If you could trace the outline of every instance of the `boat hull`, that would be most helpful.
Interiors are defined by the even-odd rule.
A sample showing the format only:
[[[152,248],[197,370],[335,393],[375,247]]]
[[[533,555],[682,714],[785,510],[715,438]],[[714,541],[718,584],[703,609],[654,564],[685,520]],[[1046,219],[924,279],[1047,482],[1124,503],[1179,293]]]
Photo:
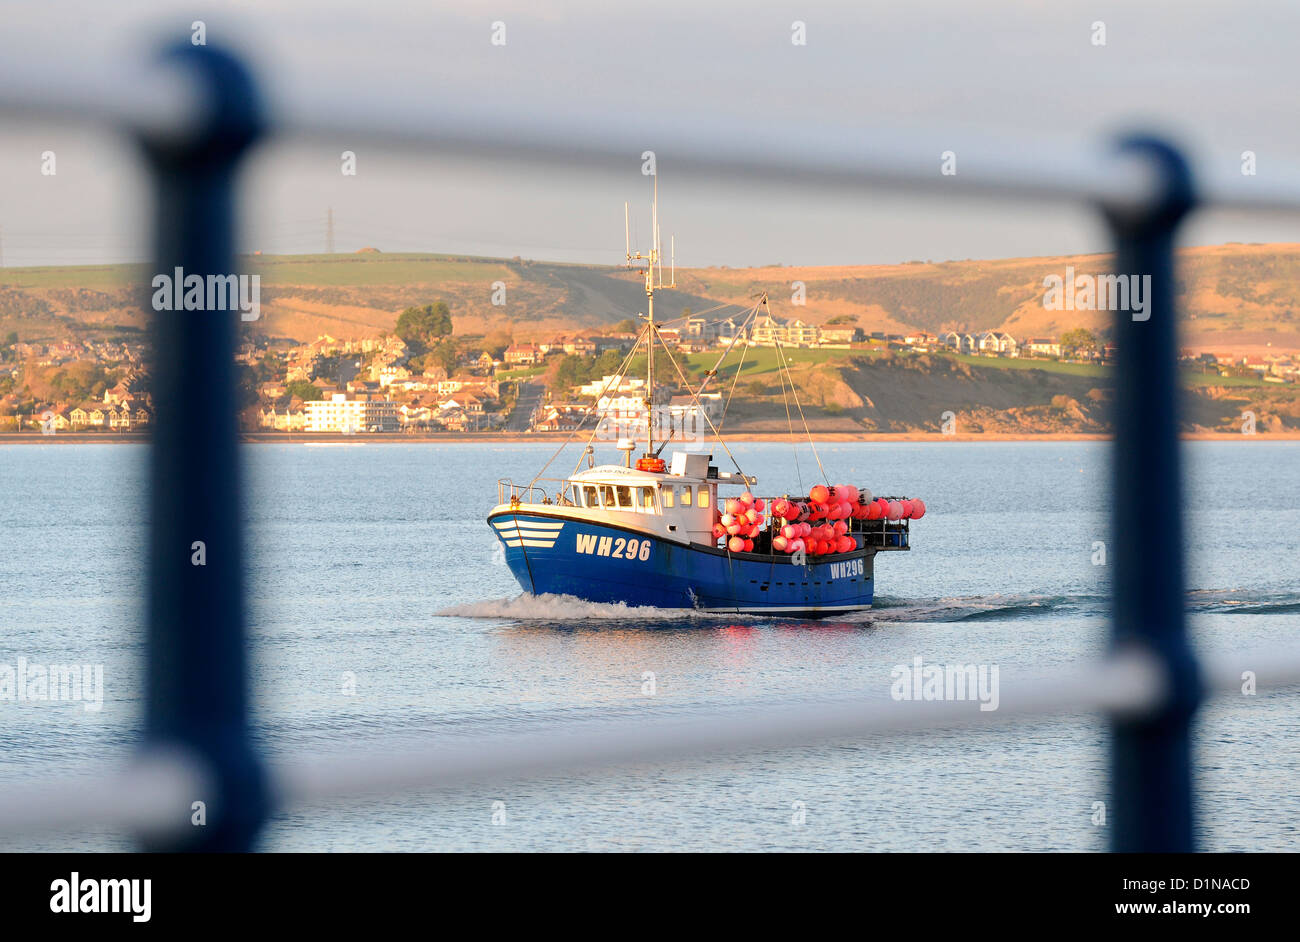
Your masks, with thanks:
[[[638,530],[551,514],[520,510],[496,512],[487,519],[504,547],[504,560],[524,590],[534,594],[561,594],[597,602],[716,612],[783,614],[816,617],[869,609],[873,600],[875,547],[866,547],[829,557],[809,558],[806,565],[795,563],[790,556],[734,553],[696,545],[684,545]]]

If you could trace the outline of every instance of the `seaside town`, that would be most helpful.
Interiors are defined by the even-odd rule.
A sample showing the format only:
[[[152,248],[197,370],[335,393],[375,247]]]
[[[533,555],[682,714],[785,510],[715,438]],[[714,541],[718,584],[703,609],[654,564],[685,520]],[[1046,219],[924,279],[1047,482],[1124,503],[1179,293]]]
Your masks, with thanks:
[[[554,337],[545,341],[517,343],[510,337],[453,336],[447,305],[438,302],[402,312],[396,331],[358,340],[323,335],[303,345],[274,345],[261,333],[247,332],[237,355],[243,381],[242,422],[246,431],[316,434],[515,433],[572,431],[592,415],[607,427],[640,426],[645,418],[645,382],[629,375],[616,384],[618,369],[635,340],[638,323],[628,319],[605,330]],[[49,344],[22,342],[12,331],[0,347],[0,431],[124,433],[146,429],[154,412],[147,381],[148,357],[144,341],[70,340]],[[1074,329],[1058,337],[1015,337],[999,331],[896,334],[864,331],[853,324],[816,324],[766,315],[747,325],[742,318],[705,319],[686,312],[659,332],[666,346],[682,355],[701,354],[738,346],[796,351],[835,350],[867,354],[922,354],[1104,364],[1113,356],[1113,346],[1085,329]],[[1236,357],[1185,351],[1184,369],[1280,384],[1300,382],[1300,360],[1288,352],[1265,357]],[[690,431],[718,418],[723,406],[720,391],[697,397],[669,385],[655,404],[671,427]]]

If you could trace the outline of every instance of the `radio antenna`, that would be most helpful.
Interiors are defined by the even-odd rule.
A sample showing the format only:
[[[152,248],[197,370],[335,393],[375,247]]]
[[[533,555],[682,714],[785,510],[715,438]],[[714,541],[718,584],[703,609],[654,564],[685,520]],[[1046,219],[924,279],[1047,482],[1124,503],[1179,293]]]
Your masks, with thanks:
[[[632,262],[647,261],[646,268],[636,268],[644,277],[647,298],[646,331],[647,350],[645,407],[647,426],[647,458],[657,456],[654,435],[654,354],[655,343],[658,338],[655,323],[654,298],[656,290],[663,288],[675,288],[675,237],[671,237],[672,266],[671,283],[666,285],[662,282],[662,246],[658,217],[657,172],[654,176],[652,192],[650,247],[645,255],[640,250],[633,256],[630,246],[630,215],[629,204],[625,200],[625,254],[628,267],[632,267]]]

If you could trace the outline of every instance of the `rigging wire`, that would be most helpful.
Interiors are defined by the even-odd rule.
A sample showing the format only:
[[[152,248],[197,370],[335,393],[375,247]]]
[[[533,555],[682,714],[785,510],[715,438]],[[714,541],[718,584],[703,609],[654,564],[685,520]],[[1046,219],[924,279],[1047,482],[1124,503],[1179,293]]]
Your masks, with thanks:
[[[819,456],[804,414],[789,368],[789,364],[785,357],[783,346],[774,332],[773,337],[779,361],[785,370],[790,383],[791,392],[797,408],[812,452],[825,483],[829,485],[829,480]],[[767,308],[768,318],[772,318],[770,307],[765,296],[762,304]]]
[[[584,413],[580,422],[561,443],[560,447],[552,455],[527,485],[530,489],[546,470],[558,457],[582,428],[590,414],[597,408],[614,383],[622,379],[644,336],[648,335],[649,327],[648,323],[638,335],[636,340],[617,370],[603,389]],[[586,443],[589,447],[599,430],[599,422]]]
[[[730,342],[714,364],[713,368],[707,372],[699,388],[693,394],[698,402],[710,382],[717,376],[719,367],[734,348],[738,340],[745,335],[761,303],[761,299],[750,311],[746,318],[732,337]],[[723,406],[718,427],[715,431],[715,439],[726,448],[725,443],[722,442],[719,430],[725,419],[731,399],[730,394]],[[736,379],[743,366],[743,354],[742,360],[737,370]],[[686,390],[691,391],[688,384]],[[699,409],[704,410],[701,404]],[[734,381],[732,390],[734,394]]]
[[[731,387],[728,393],[719,422],[719,430],[725,422],[725,419],[735,392],[747,355],[749,344],[746,344],[742,351],[740,362],[738,363]]]
[[[725,422],[747,355],[748,342],[746,343],[717,425],[710,418],[700,398],[707,386],[718,374],[719,368],[741,337],[745,337],[760,308],[766,309],[768,318],[773,319],[768,298],[764,291],[697,390],[693,388],[667,344],[659,333],[660,325],[647,323],[620,365],[592,404],[585,410],[581,421],[569,434],[528,484],[530,489],[582,429],[586,421],[609,391],[625,376],[632,360],[644,340],[648,355],[657,339],[687,392],[734,467],[744,480],[748,479],[736,458],[721,436],[720,429]],[[794,435],[792,415],[789,408],[789,398],[793,397],[811,450],[823,479],[830,482],[818,453],[800,401],[783,345],[774,337],[779,377],[790,435]],[[793,450],[799,487],[804,490],[797,444]],[[600,429],[599,422],[587,439],[586,445],[590,447]],[[669,324],[689,318],[681,317],[664,322]],[[731,305],[722,303],[706,313]],[[650,409],[654,408],[652,389]]]
[[[750,311],[745,320],[733,336],[730,342],[709,371],[705,375],[698,392],[702,394],[707,385],[716,377],[719,367],[734,348],[737,341],[744,335],[757,311],[758,305],[757,303]]]
[[[650,342],[652,343],[654,339],[659,339],[661,345],[668,354],[668,358],[677,372],[680,379],[713,432],[718,442],[723,448],[733,465],[748,486],[748,479],[734,456],[726,444],[722,439],[695,392],[693,391],[689,382],[664,341],[657,336],[657,328]]]
[[[789,405],[789,395],[787,391],[785,375],[778,365],[778,375],[781,386],[784,407],[787,415],[788,430],[794,447],[792,449],[796,470],[797,479],[800,493],[804,492],[801,469],[798,457],[798,448],[794,441],[794,430]]]

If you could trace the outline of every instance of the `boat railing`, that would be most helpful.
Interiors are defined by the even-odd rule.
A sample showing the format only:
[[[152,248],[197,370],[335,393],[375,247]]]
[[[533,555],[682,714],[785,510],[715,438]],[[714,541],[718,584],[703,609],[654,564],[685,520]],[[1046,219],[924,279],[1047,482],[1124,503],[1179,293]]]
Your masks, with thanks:
[[[509,479],[501,479],[497,480],[498,492],[498,504],[569,504],[572,500],[564,495],[573,482],[562,478],[541,478],[526,484],[517,484]]]
[[[897,521],[879,520],[852,520],[848,534],[862,537],[862,545],[883,550],[910,550],[910,520],[901,519]],[[759,553],[777,558],[789,558],[789,554],[771,549],[769,543],[764,543],[767,548]],[[775,533],[775,529],[770,529],[765,536],[770,537]]]
[[[903,550],[910,549],[910,520],[903,519],[898,521],[879,520],[869,521],[854,521],[858,525],[851,528],[849,533],[862,536],[865,545],[887,550]]]

